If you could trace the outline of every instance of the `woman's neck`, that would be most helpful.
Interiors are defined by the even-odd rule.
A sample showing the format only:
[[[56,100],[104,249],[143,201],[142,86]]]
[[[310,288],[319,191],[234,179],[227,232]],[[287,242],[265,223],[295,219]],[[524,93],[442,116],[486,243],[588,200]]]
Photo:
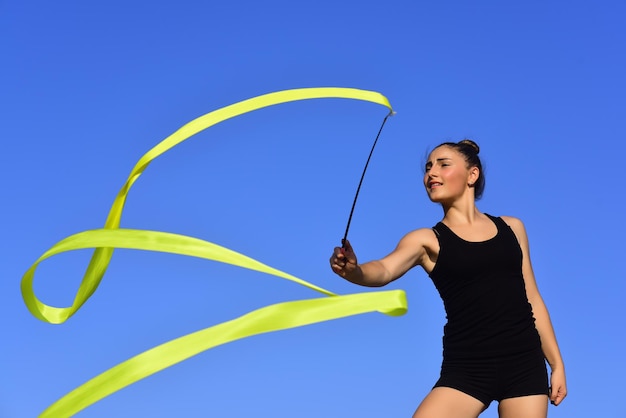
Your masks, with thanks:
[[[473,200],[470,202],[457,202],[450,206],[444,206],[444,213],[443,222],[450,226],[459,225],[472,225],[482,215],[476,206]]]

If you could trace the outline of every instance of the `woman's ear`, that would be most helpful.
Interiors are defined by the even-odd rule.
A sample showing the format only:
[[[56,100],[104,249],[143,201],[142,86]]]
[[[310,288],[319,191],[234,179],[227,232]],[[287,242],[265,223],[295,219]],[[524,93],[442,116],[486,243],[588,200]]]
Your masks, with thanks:
[[[468,185],[471,187],[475,186],[474,185],[477,181],[480,175],[480,171],[478,167],[474,166],[469,169]]]

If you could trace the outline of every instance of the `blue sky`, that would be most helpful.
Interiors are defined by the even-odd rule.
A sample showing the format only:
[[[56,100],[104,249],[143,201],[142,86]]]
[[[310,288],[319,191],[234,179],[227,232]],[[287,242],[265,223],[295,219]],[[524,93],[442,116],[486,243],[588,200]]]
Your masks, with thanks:
[[[625,417],[619,394],[626,392],[623,331],[626,270],[623,263],[624,141],[626,38],[623,21],[626,5],[620,1],[439,2],[435,1],[228,1],[111,1],[105,2],[4,2],[0,3],[2,152],[3,230],[0,292],[4,343],[0,345],[0,417],[33,417],[66,393],[105,370],[149,348],[269,304],[319,296],[293,283],[224,265],[177,256],[117,250],[101,286],[81,311],[63,325],[47,325],[31,316],[20,299],[20,277],[43,252],[67,235],[103,226],[112,199],[141,155],[186,122],[217,108],[261,94],[291,88],[333,86],[375,90],[387,96],[398,113],[386,126],[366,175],[349,236],[361,261],[384,256],[408,230],[435,225],[442,210],[428,201],[421,185],[421,168],[426,152],[440,142],[470,137],[480,144],[488,185],[478,208],[490,214],[517,216],[526,223],[537,281],[549,308],[565,360],[570,394],[562,406],[550,409],[550,417]],[[372,104],[336,99],[285,104],[244,115],[203,132],[153,162],[131,191],[121,226],[190,235],[221,244],[338,293],[369,291],[339,280],[328,268],[327,258],[342,237],[359,176],[386,109]],[[410,312],[398,318],[369,314],[241,340],[209,351],[122,390],[84,410],[79,417],[245,417],[408,417],[438,379],[444,309],[428,276],[416,269],[389,287],[407,290]],[[82,251],[53,258],[41,265],[35,280],[35,292],[46,304],[69,306],[91,253]],[[494,403],[483,416],[496,417]]]

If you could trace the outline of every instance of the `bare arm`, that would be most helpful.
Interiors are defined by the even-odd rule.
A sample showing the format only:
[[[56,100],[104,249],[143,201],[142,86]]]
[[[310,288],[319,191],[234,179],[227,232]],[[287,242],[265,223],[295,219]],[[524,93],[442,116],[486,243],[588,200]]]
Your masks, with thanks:
[[[530,258],[529,245],[527,234],[523,223],[518,219],[510,217],[503,217],[506,223],[511,227],[515,234],[522,249],[523,255],[523,261],[522,270],[528,299],[531,304],[536,326],[541,339],[543,353],[550,366],[552,372],[551,379],[551,393],[550,398],[553,404],[557,405],[564,399],[567,394],[564,365],[548,310],[538,289],[534,275]]]
[[[382,259],[359,264],[353,248],[349,242],[345,242],[345,248],[336,247],[330,259],[331,268],[336,274],[353,283],[364,286],[375,287],[384,286],[405,274],[408,270],[417,265],[421,265],[427,256],[426,243],[433,233],[430,229],[420,229],[411,232],[404,236],[393,251]]]

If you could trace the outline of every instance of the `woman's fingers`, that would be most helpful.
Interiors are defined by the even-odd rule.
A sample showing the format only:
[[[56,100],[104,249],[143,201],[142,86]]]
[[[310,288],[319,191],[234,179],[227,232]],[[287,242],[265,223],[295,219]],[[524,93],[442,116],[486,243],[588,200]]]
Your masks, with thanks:
[[[567,395],[567,392],[564,373],[557,371],[552,371],[551,382],[550,400],[552,404],[556,406],[560,404]]]

